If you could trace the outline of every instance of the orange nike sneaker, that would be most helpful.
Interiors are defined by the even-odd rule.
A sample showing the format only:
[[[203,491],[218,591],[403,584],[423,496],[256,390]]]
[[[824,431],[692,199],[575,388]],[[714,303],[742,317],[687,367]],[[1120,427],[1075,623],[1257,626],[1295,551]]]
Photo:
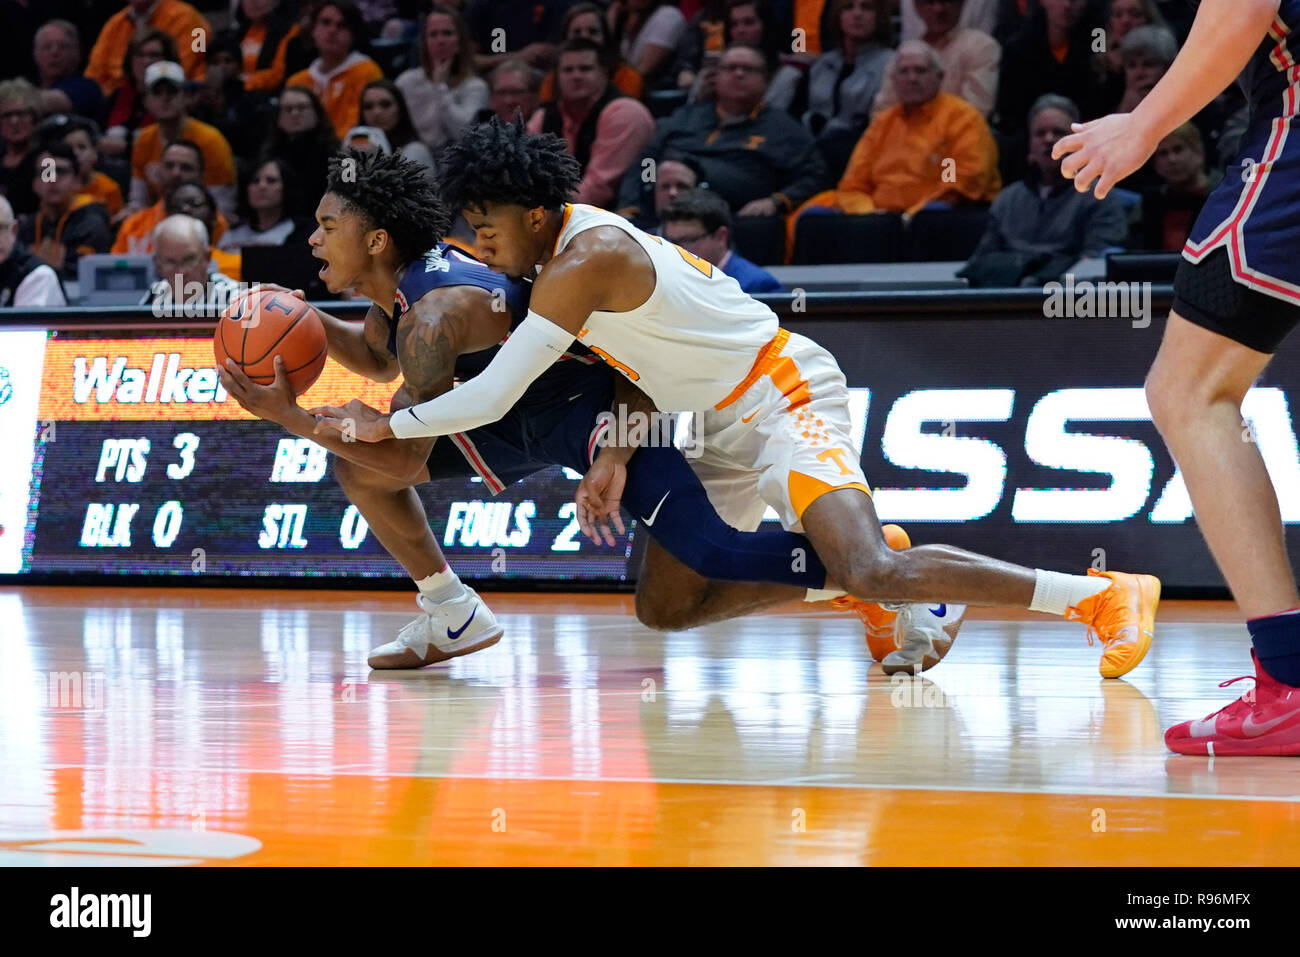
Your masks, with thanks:
[[[1066,620],[1080,621],[1088,625],[1088,642],[1092,645],[1094,633],[1101,638],[1103,649],[1099,670],[1103,678],[1117,678],[1127,673],[1139,664],[1149,649],[1153,637],[1155,612],[1158,606],[1161,589],[1160,579],[1150,575],[1115,572],[1100,572],[1089,568],[1088,575],[1107,577],[1112,581],[1111,586],[1067,610]]]
[[[864,625],[866,643],[874,660],[879,662],[901,646],[897,632],[898,609],[892,610],[878,603],[861,600],[849,595],[831,599],[831,605],[838,610],[856,613]],[[892,524],[881,526],[886,542],[892,549],[901,550],[911,546],[910,537],[900,526]]]

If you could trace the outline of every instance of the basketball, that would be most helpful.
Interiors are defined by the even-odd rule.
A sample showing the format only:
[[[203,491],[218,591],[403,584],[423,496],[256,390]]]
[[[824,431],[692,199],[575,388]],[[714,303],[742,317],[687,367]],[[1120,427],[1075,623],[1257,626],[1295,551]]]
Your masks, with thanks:
[[[288,292],[266,289],[257,289],[234,300],[218,322],[214,338],[214,352],[217,363],[223,366],[228,358],[233,359],[256,384],[269,385],[275,381],[274,357],[280,355],[295,396],[304,393],[322,373],[327,357],[327,342],[324,328],[313,306]]]

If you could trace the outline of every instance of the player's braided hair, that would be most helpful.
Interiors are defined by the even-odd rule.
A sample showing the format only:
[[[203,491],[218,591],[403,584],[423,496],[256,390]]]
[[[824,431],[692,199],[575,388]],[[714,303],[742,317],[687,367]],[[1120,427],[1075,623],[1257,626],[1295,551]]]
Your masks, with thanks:
[[[567,202],[581,180],[581,165],[568,151],[565,140],[556,134],[528,134],[521,118],[511,123],[503,123],[494,115],[489,121],[467,128],[459,141],[444,148],[439,157],[440,182],[444,197],[451,208],[459,210],[469,207],[483,209],[486,203],[516,205],[529,209],[536,208],[557,209]]]
[[[402,263],[413,261],[439,242],[451,228],[452,214],[441,198],[426,168],[399,153],[385,154],[379,150],[347,149],[330,157],[326,190],[338,196],[345,206],[364,217],[373,227],[385,229],[391,236]]]

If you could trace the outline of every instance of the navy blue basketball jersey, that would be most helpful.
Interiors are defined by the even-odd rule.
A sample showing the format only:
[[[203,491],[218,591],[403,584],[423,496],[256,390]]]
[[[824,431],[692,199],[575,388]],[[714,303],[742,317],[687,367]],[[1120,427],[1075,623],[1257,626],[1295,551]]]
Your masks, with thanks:
[[[400,279],[389,321],[388,351],[397,356],[396,333],[402,316],[424,296],[436,289],[451,286],[476,286],[487,290],[497,297],[510,316],[510,330],[515,329],[527,316],[531,281],[512,279],[489,268],[474,256],[446,242],[442,242],[409,265]],[[552,401],[558,396],[574,391],[574,383],[585,378],[577,374],[575,367],[596,365],[600,360],[576,341],[558,361],[531,385],[521,401],[526,404]],[[482,372],[495,356],[499,345],[459,356],[454,366],[457,380],[464,381]]]
[[[1190,235],[1182,255],[1197,264],[1217,248],[1226,248],[1236,282],[1277,298],[1300,304],[1300,257],[1295,256],[1294,247],[1300,215],[1300,129],[1296,129],[1300,111],[1300,0],[1282,0],[1277,18],[1238,81],[1249,103],[1250,117],[1236,161],[1228,167],[1223,180],[1211,194]]]

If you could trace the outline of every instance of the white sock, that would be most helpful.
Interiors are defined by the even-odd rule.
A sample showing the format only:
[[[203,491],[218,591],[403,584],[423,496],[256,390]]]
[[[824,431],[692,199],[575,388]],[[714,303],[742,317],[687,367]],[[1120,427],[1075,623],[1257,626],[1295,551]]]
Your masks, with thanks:
[[[817,589],[809,588],[803,601],[808,602],[815,602],[826,601],[846,595],[847,593],[841,590],[835,589]]]
[[[1034,594],[1029,609],[1064,616],[1069,608],[1077,605],[1084,600],[1103,591],[1111,586],[1112,580],[1102,576],[1081,576],[1036,569],[1036,582]]]
[[[448,563],[442,570],[415,582],[421,594],[432,602],[437,603],[458,598],[463,594],[465,587]]]

